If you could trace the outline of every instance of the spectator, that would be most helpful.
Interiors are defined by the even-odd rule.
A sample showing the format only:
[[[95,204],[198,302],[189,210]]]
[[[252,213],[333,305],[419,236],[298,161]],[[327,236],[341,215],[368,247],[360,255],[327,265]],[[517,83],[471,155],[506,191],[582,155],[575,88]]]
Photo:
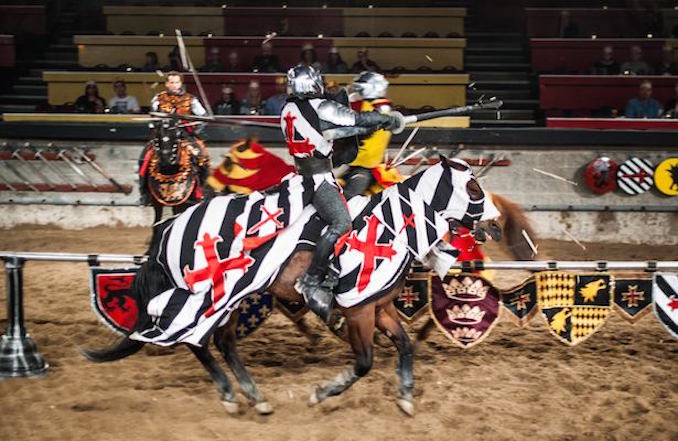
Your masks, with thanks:
[[[610,46],[605,46],[603,49],[603,55],[602,59],[596,62],[592,70],[592,75],[618,75],[620,72],[620,67],[618,62],[614,59],[613,54],[613,48]]]
[[[346,63],[342,59],[338,49],[335,47],[331,47],[329,53],[327,64],[323,71],[325,73],[335,74],[348,73],[348,67]]]
[[[308,43],[302,46],[302,50],[300,56],[300,60],[299,64],[304,65],[310,66],[318,71],[322,71],[322,67],[317,58],[317,53],[312,44]]]
[[[265,101],[262,101],[260,87],[258,81],[254,80],[250,82],[246,98],[243,101],[241,107],[241,114],[246,115],[260,115],[263,113],[263,109],[265,105]]]
[[[288,97],[287,92],[287,85],[286,78],[281,76],[281,77],[276,78],[276,93],[268,98],[266,99],[266,103],[264,107],[264,114],[271,115],[280,115]]]
[[[626,118],[659,118],[662,114],[661,104],[655,99],[651,98],[652,92],[652,84],[648,81],[644,81],[640,84],[639,91],[639,97],[630,99],[626,107],[625,114]]]
[[[678,83],[676,83],[674,87],[675,94],[673,99],[669,100],[666,106],[666,110],[665,117],[667,118],[678,119]]]
[[[211,47],[208,52],[207,56],[206,65],[199,70],[207,72],[225,72],[226,68],[221,61],[220,52],[219,47]]]
[[[565,38],[574,38],[579,37],[580,33],[578,24],[570,19],[570,12],[567,10],[562,10],[560,14],[559,36]]]
[[[373,61],[369,59],[368,52],[367,48],[361,48],[357,53],[358,60],[354,63],[351,69],[352,73],[360,73],[364,71],[379,71],[380,67]]]
[[[256,56],[251,67],[251,72],[268,73],[272,73],[281,72],[282,70],[278,56],[272,53],[273,46],[270,42],[266,42],[261,45],[262,53]]]
[[[113,89],[115,94],[109,101],[108,106],[111,113],[121,114],[134,113],[140,113],[141,110],[137,99],[133,96],[127,94],[125,81],[121,80],[116,80],[113,84]]]
[[[623,63],[621,66],[621,73],[625,75],[651,75],[652,71],[648,64],[643,60],[642,51],[640,46],[635,45],[630,48],[631,60]]]
[[[231,87],[223,86],[221,93],[221,99],[213,105],[214,113],[217,115],[240,115],[240,103],[236,96]]]
[[[670,45],[665,45],[662,49],[662,58],[660,62],[655,69],[655,75],[678,75],[678,65],[675,60],[674,54],[674,50]]]
[[[239,54],[235,51],[231,51],[228,56],[227,60],[227,64],[225,68],[225,72],[236,73],[243,72],[244,70],[240,63]]]
[[[158,57],[155,52],[149,51],[151,52],[146,52],[145,57],[145,63],[141,70],[144,72],[154,72],[161,69],[158,62]]]
[[[104,113],[106,104],[103,98],[99,96],[98,87],[94,81],[88,81],[86,84],[85,93],[76,100],[75,105],[76,112],[83,113]]]
[[[172,50],[168,54],[168,60],[169,64],[162,70],[178,71],[182,71],[182,62],[181,64],[180,54],[178,46],[174,46]]]

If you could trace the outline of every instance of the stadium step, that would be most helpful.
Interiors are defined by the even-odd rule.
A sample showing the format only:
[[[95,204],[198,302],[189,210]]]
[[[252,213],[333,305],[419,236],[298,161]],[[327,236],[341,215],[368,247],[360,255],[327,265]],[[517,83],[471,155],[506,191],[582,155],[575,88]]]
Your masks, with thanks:
[[[491,110],[481,110],[473,112],[472,119],[491,120],[496,119],[503,120],[501,119],[514,120],[530,120],[534,119],[534,111],[530,109],[526,110],[517,110],[501,108],[499,111]]]
[[[52,53],[72,52],[77,54],[77,46],[71,42],[67,44],[53,44],[49,45],[48,50],[51,54]]]
[[[475,82],[475,88],[479,90],[505,90],[526,89],[531,86],[531,81],[527,80],[491,80],[484,79],[475,81],[473,79],[472,82]]]
[[[503,108],[514,110],[527,110],[534,111],[538,107],[539,103],[539,99],[507,99],[501,96],[498,96],[499,99],[503,99],[504,104]]]
[[[13,85],[12,90],[13,93],[21,95],[43,95],[46,99],[47,95],[47,85],[43,84],[42,85],[28,84],[23,84],[17,83]]]
[[[467,42],[480,43],[486,44],[487,43],[503,42],[505,44],[516,44],[523,45],[525,36],[521,33],[505,32],[466,32],[465,37]]]
[[[466,54],[464,58],[464,66],[472,65],[499,64],[522,64],[520,63],[527,64],[528,68],[530,66],[525,55],[521,54],[492,54],[470,55]]]
[[[494,71],[490,71],[478,72],[470,68],[466,71],[470,75],[471,81],[511,81],[528,80],[532,77],[528,72],[512,72]]]
[[[46,96],[40,95],[13,94],[12,94],[2,94],[0,97],[0,103],[7,104],[21,104],[26,105],[31,104],[35,105],[43,102],[46,100]]]
[[[505,46],[499,45],[487,46],[483,45],[481,46],[477,46],[471,45],[465,49],[465,55],[470,56],[479,56],[502,55],[506,56],[511,55],[525,55],[525,48],[521,45]]]
[[[0,104],[0,113],[25,113],[34,112],[36,106],[33,104]]]
[[[78,56],[77,51],[69,52],[62,52],[54,51],[49,48],[43,55],[45,58],[45,60],[49,60],[68,61],[77,64]]]
[[[32,85],[43,85],[45,84],[41,77],[39,76],[21,76],[17,78],[17,84]]]
[[[475,62],[473,63],[466,63],[465,66],[467,71],[490,71],[499,73],[500,72],[528,72],[531,68],[531,64],[523,62],[517,63],[504,62],[500,62],[480,63]]]
[[[527,100],[533,97],[530,90],[526,89],[513,90],[499,89],[482,89],[475,85],[476,89],[467,89],[467,101],[471,102],[476,101],[483,95],[487,98],[489,97],[496,96],[501,99],[505,100]]]
[[[79,66],[78,67],[77,61],[70,60],[54,59],[37,59],[32,61],[31,65],[42,67],[45,71],[46,69],[63,70],[78,70]]]
[[[535,120],[514,120],[504,119],[498,120],[471,120],[471,128],[508,128],[529,127],[537,125]]]

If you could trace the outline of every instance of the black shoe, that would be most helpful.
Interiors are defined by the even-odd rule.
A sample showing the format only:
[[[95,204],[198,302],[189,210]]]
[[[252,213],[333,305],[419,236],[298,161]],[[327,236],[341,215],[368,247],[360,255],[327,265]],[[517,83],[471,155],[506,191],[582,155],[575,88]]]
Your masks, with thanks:
[[[303,297],[309,308],[316,314],[327,324],[329,324],[333,308],[333,303],[334,297],[332,292],[321,287],[320,281],[316,277],[306,274],[296,281],[295,288]]]

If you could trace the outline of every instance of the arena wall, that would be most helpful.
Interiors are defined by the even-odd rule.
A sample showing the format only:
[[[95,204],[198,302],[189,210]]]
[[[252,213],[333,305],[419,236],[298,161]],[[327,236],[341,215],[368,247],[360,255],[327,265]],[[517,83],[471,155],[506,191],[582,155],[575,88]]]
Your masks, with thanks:
[[[653,189],[641,195],[627,196],[618,191],[601,196],[595,195],[585,187],[583,175],[586,164],[598,156],[607,155],[620,163],[632,155],[647,158],[655,165],[671,155],[671,149],[630,150],[613,148],[578,150],[547,147],[507,148],[503,150],[499,147],[485,148],[479,147],[463,148],[457,157],[479,161],[485,164],[493,159],[508,161],[510,165],[489,167],[480,179],[486,188],[512,200],[527,209],[540,238],[571,240],[567,233],[581,241],[618,242],[641,244],[678,244],[678,205],[675,198],[665,196]],[[136,206],[138,198],[136,172],[141,143],[63,141],[58,147],[69,148],[75,146],[88,150],[95,154],[97,163],[123,184],[131,185],[134,190],[128,195],[109,193],[0,192],[0,228],[10,228],[23,224],[56,225],[70,230],[99,226],[150,226],[153,218],[151,208]],[[228,145],[212,143],[210,149],[214,167],[228,150]],[[107,180],[83,162],[80,166],[96,184],[108,184]],[[61,169],[75,182],[82,182],[75,172],[66,166]],[[539,173],[535,169],[554,174],[573,182],[577,185]],[[272,151],[291,162],[284,149],[277,147]],[[441,153],[449,155],[449,149],[439,149]],[[30,169],[20,170],[30,176]],[[481,165],[474,168],[477,172],[483,169]],[[14,167],[21,168],[24,164],[16,163]],[[35,146],[45,142],[34,141]]]

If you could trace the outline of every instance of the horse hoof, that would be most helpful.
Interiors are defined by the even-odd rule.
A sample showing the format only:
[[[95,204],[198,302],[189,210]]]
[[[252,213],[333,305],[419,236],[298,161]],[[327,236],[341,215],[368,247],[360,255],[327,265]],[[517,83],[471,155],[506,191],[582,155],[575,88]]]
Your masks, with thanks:
[[[237,414],[239,411],[239,406],[238,402],[224,401],[222,401],[222,405],[223,405],[227,413],[232,414],[230,415]]]
[[[314,391],[310,396],[308,401],[308,405],[311,406],[317,405],[320,401],[319,396],[318,398],[317,392]]]
[[[411,401],[409,401],[401,398],[397,400],[397,406],[407,415],[411,417],[413,417],[415,412],[414,411],[414,406]]]
[[[260,402],[255,404],[254,408],[256,409],[259,414],[264,415],[268,415],[273,413],[274,412],[273,408],[268,402],[264,401],[265,402]]]

